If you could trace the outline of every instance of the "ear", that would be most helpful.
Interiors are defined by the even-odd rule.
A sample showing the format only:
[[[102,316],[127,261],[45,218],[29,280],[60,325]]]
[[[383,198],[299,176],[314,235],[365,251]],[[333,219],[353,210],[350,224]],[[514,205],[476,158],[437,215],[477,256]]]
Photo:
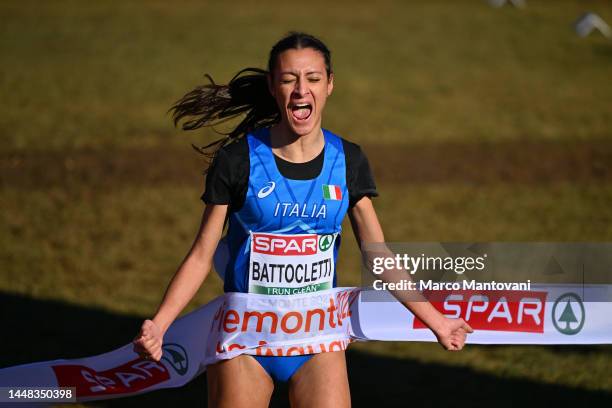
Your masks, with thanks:
[[[274,97],[275,96],[274,91],[273,82],[272,73],[269,72],[266,77],[267,79],[268,90],[270,94]]]
[[[332,93],[334,85],[333,81],[334,79],[333,73],[330,73],[327,86],[327,94],[329,97]]]

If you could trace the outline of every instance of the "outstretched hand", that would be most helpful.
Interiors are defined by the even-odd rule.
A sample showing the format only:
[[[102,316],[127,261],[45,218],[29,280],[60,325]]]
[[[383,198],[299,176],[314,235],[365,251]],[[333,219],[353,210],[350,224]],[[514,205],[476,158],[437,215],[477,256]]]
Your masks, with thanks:
[[[163,339],[163,334],[160,328],[151,320],[147,319],[142,324],[139,334],[134,339],[132,343],[134,345],[133,350],[140,355],[141,358],[151,359],[159,362],[163,353],[162,349]]]
[[[462,319],[451,319],[445,317],[442,326],[434,331],[439,343],[447,350],[452,351],[458,351],[462,349],[465,343],[467,333],[473,333],[473,329]]]

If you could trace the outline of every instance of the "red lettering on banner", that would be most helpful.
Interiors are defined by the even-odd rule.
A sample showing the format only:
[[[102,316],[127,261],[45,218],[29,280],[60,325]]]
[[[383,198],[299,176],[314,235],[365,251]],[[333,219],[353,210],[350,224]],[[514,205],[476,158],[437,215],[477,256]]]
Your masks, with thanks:
[[[235,349],[246,349],[247,347],[238,343],[233,343],[226,345],[222,345],[221,342],[217,342],[216,348],[216,352],[219,354],[225,352],[230,352]]]
[[[252,347],[240,343],[240,333],[247,333],[269,335],[273,339],[277,334],[281,336],[312,333],[310,340],[315,342],[307,343],[301,346],[293,344],[293,348],[277,347],[268,347],[266,342],[262,340],[254,349],[255,355],[290,355],[311,354],[339,349],[345,349],[348,343],[344,340],[329,343],[316,343],[317,333],[325,334],[326,329],[333,329],[343,327],[343,320],[351,316],[350,309],[354,301],[358,299],[359,291],[344,291],[331,296],[316,297],[317,304],[326,304],[320,308],[305,308],[301,310],[286,310],[282,311],[270,310],[249,310],[237,305],[235,308],[226,308],[225,303],[215,314],[213,320],[218,320],[213,325],[218,332],[232,333],[231,339],[222,340],[216,344],[216,353],[220,354]],[[238,339],[239,343],[234,343],[230,341]],[[287,304],[282,306],[287,308]]]
[[[156,385],[171,378],[168,369],[160,362],[145,360],[139,358],[108,370],[98,371],[86,366],[70,364],[52,366],[57,379],[58,387],[75,387],[77,397],[132,393]]]
[[[255,355],[260,356],[285,356],[298,355],[313,354],[346,350],[348,344],[352,342],[351,339],[343,340],[336,340],[320,343],[313,343],[302,346],[293,346],[286,348],[280,347],[275,349],[264,347],[267,343],[264,341],[260,341],[259,346],[255,350]]]
[[[286,354],[287,356],[296,355],[304,355],[304,348],[302,347],[290,347],[289,349],[288,347]]]
[[[237,326],[240,322],[240,317],[238,313],[234,310],[230,310],[226,313],[223,326],[224,331],[229,333],[233,332],[237,330],[237,327],[229,327],[230,324],[235,325]]]
[[[351,315],[350,307],[358,297],[360,291],[345,291],[337,294],[337,299],[339,306],[339,313],[340,325],[342,325],[341,321],[348,317],[352,316]]]
[[[257,323],[255,332],[262,332],[264,319],[268,316],[271,320],[271,327],[269,331],[271,333],[276,333],[278,321],[278,314],[272,311],[261,313],[263,312],[251,311],[245,311],[243,317],[242,332],[248,331],[248,322],[252,316],[256,317],[256,321]]]
[[[331,328],[335,328],[337,326],[336,325],[333,320],[334,314],[334,313],[337,309],[337,308],[334,303],[333,298],[331,298],[329,299],[330,307],[326,309],[328,311],[329,315],[329,325]],[[342,324],[340,320],[340,325]]]
[[[543,333],[544,329],[544,316],[547,292],[524,291],[440,291],[436,294],[436,298],[444,298],[444,301],[431,301],[432,305],[442,313],[451,318],[463,318],[474,330],[482,330]],[[426,328],[425,324],[419,319],[414,317],[413,329]],[[430,295],[429,291],[424,291],[425,296]]]
[[[325,330],[324,329],[325,323],[325,311],[322,309],[318,308],[316,309],[312,309],[307,311],[306,314],[306,320],[305,331],[310,333],[311,329],[312,318],[315,313],[319,316],[318,322],[319,320],[319,326],[318,330],[321,331]]]
[[[317,254],[318,244],[318,237],[316,234],[292,235],[278,235],[257,233],[253,233],[253,251],[257,253],[272,255],[284,255],[288,256],[297,255],[312,255]]]
[[[288,311],[284,313],[278,313],[274,311],[239,311],[235,309],[224,310],[213,319],[218,321],[217,331],[223,331],[227,333],[239,332],[264,332],[274,334],[278,331],[289,334],[300,332],[324,331],[326,322],[332,329],[342,325],[343,320],[350,316],[350,306],[356,297],[351,297],[347,294],[338,298],[340,307],[335,304],[333,296],[329,298],[329,307],[324,309],[316,308],[303,311]],[[317,321],[312,321],[316,315]]]
[[[286,313],[281,320],[281,327],[282,331],[286,333],[291,334],[298,332],[301,328],[303,319],[301,314],[295,311],[291,311],[293,312]],[[288,326],[288,321],[292,317],[296,318],[295,319],[294,327],[290,328]]]

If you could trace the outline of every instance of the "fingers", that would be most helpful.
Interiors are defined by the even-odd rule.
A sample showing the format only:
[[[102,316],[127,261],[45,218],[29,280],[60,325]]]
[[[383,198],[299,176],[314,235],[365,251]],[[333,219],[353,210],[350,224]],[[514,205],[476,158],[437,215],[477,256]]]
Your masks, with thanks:
[[[445,345],[445,349],[448,351],[457,351],[461,350],[462,346],[458,345],[457,342],[453,341],[450,341],[449,343]]]
[[[145,346],[139,343],[134,343],[134,345],[133,349],[136,353],[144,355],[153,355],[157,352],[162,349],[162,343],[160,342],[156,342],[156,343]]]
[[[134,346],[136,347],[143,350],[150,350],[152,349],[161,347],[162,343],[162,339],[145,339],[141,338],[134,341],[133,342]]]
[[[447,319],[447,329],[438,334],[438,340],[445,349],[451,351],[457,351],[462,350],[466,342],[467,334],[474,332],[473,328],[462,319]]]
[[[149,338],[145,338],[141,340],[139,340],[139,344],[140,344],[146,349],[150,349],[159,346],[161,346],[161,342],[159,339]]]
[[[163,342],[163,337],[161,336],[157,327],[153,321],[148,319],[143,322],[139,333],[133,340],[133,351],[137,353],[141,358],[154,360],[159,362],[163,354],[162,346]]]
[[[143,323],[139,333],[136,337],[137,339],[141,338],[148,339],[152,338],[153,339],[158,338],[162,336],[159,329],[153,321],[147,319]]]
[[[459,351],[463,349],[464,343],[456,340],[452,341],[447,349],[449,351]]]
[[[472,333],[474,332],[473,328],[466,323],[463,319],[460,319],[462,323],[461,329],[468,333]]]
[[[462,349],[463,345],[463,343],[457,338],[451,338],[450,342],[451,348],[448,350],[453,351],[458,351]]]
[[[161,360],[160,359],[163,354],[163,350],[160,344],[158,346],[151,348],[147,349],[139,348],[136,346],[134,346],[134,352],[135,352],[141,357],[139,358],[147,359],[151,359],[157,361]]]
[[[141,333],[140,331],[141,336],[146,337],[153,337],[157,334],[156,331],[156,326],[154,322],[148,319],[143,322],[143,323],[141,327]]]
[[[157,352],[153,354],[152,354],[151,358],[156,361],[160,361],[161,358],[163,354],[163,351],[160,347]]]
[[[462,350],[465,344],[466,337],[467,337],[466,333],[463,329],[459,329],[454,333],[449,336],[449,345],[452,346],[448,348],[448,350],[453,351],[458,351]]]
[[[138,343],[145,345],[153,344],[153,343],[161,341],[161,337],[160,336],[156,336],[152,334],[144,333],[134,338],[133,342]]]
[[[454,320],[455,326],[455,330],[462,330],[466,332],[467,333],[473,333],[473,331],[472,327],[467,324],[462,318],[459,318]]]

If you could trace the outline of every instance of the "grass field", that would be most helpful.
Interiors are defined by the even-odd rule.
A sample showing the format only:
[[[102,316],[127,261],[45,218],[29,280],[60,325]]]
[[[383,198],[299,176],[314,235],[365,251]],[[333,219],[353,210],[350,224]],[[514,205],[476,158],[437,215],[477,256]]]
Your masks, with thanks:
[[[371,162],[381,196],[374,201],[388,241],[612,241],[612,94],[608,83],[612,69],[612,42],[596,35],[581,40],[573,33],[571,24],[587,7],[612,24],[612,3],[604,1],[530,0],[526,9],[494,9],[479,0],[344,2],[240,2],[162,1],[4,1],[0,3],[1,93],[4,101],[0,115],[0,181],[2,209],[0,216],[0,265],[1,367],[46,359],[79,357],[104,352],[131,341],[142,320],[156,310],[166,285],[191,244],[202,212],[203,162],[192,150],[189,143],[203,144],[215,135],[209,130],[187,134],[173,128],[166,111],[173,102],[203,80],[206,71],[221,83],[245,66],[264,66],[270,45],[291,28],[310,31],[322,37],[332,48],[337,83],[325,115],[325,126],[362,145]],[[354,405],[399,405],[409,394],[413,403],[428,405],[502,406],[581,403],[598,406],[612,403],[612,347],[469,346],[461,354],[446,353],[434,344],[372,343],[354,345],[349,354],[350,377]],[[183,389],[156,392],[142,397],[96,403],[91,406],[150,404],[205,405],[204,379],[200,378]],[[339,269],[341,285],[359,285],[358,253],[347,222]],[[221,293],[220,279],[211,276],[186,310],[191,310]],[[281,388],[272,405],[284,406]]]

